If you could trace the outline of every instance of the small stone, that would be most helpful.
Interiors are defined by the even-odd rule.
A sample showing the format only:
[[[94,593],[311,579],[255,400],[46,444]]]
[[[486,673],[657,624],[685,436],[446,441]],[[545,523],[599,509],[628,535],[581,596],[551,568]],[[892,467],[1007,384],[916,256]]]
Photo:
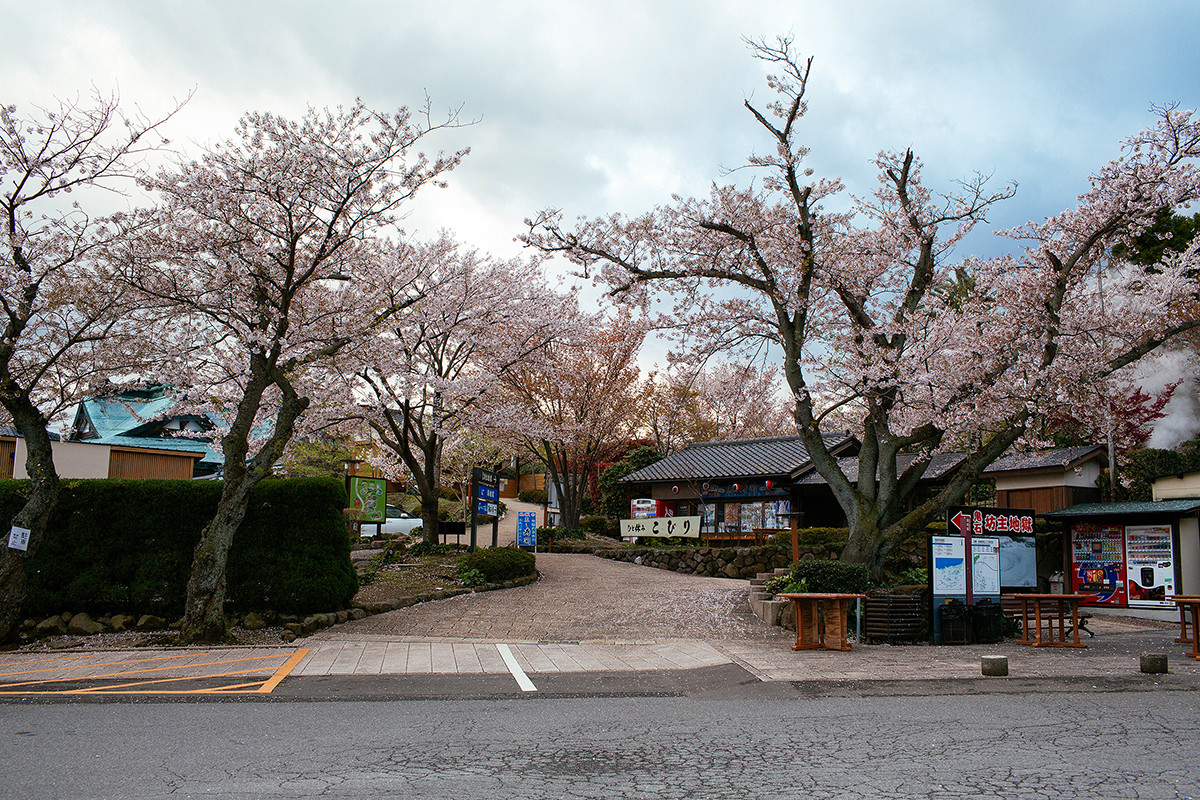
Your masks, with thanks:
[[[166,623],[165,619],[154,615],[144,614],[137,620],[136,629],[140,631],[160,629],[166,627]]]
[[[44,636],[65,635],[67,632],[67,623],[63,620],[61,614],[48,618],[39,623],[35,627],[35,633],[39,636]]]
[[[116,614],[110,618],[108,625],[114,632],[122,632],[133,628],[136,624],[137,618],[131,615],[125,614]]]
[[[285,629],[280,633],[281,640],[287,643],[292,642],[296,640],[297,636],[295,632],[289,629]]]
[[[350,610],[349,615],[351,619],[358,620],[364,619],[368,616],[367,612],[362,608],[357,607]]]
[[[993,656],[981,656],[981,671],[982,675],[1000,677],[1009,675],[1008,656],[991,655]]]
[[[303,635],[303,631],[301,623],[294,622],[285,624],[285,630],[293,634],[293,639],[298,636]]]
[[[344,610],[336,612],[336,623],[341,624],[347,622],[349,619],[349,615],[347,611]]]
[[[1168,657],[1166,652],[1142,652],[1140,659],[1140,664],[1141,672],[1148,674],[1164,674],[1168,673]]]
[[[244,618],[242,624],[248,630],[254,631],[263,629],[267,626],[266,622],[258,613],[250,612]]]
[[[101,633],[105,630],[104,625],[94,621],[87,613],[80,613],[72,616],[67,626],[69,633],[80,636],[89,636]]]

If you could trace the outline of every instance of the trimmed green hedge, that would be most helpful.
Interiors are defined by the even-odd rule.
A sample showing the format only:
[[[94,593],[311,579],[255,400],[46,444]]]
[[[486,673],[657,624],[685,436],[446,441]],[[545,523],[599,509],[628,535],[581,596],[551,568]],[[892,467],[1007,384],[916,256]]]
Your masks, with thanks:
[[[788,592],[840,593],[863,593],[872,586],[869,569],[865,565],[829,560],[800,561],[792,567],[790,572],[772,579],[767,584],[769,590],[775,593]]]
[[[533,574],[536,570],[534,553],[510,548],[479,549],[459,560],[459,573],[477,569],[488,583],[496,583]]]
[[[222,487],[218,481],[64,480],[62,498],[39,552],[27,563],[28,587],[25,614],[36,615],[65,611],[102,613],[120,611],[179,616],[183,611],[193,552],[203,528],[215,513]],[[227,607],[235,611],[270,609],[287,614],[346,608],[357,589],[357,578],[349,558],[350,544],[343,512],[345,493],[341,481],[330,477],[263,481],[253,492],[249,509],[231,549],[226,578]],[[12,519],[28,491],[28,481],[0,480],[0,519]]]

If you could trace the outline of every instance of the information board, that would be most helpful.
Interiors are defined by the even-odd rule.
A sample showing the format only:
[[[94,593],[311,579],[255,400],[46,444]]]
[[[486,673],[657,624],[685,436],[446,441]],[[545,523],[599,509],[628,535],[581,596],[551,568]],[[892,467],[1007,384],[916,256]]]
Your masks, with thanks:
[[[386,480],[381,478],[358,476],[350,476],[348,490],[349,494],[350,508],[357,512],[356,517],[358,522],[383,522],[386,517]]]
[[[965,595],[967,590],[966,571],[965,540],[959,536],[932,536],[932,578],[934,595]]]
[[[997,538],[985,537],[973,537],[971,541],[972,559],[972,592],[975,597],[984,596],[999,597],[1001,590],[1001,576],[1000,543]]]
[[[536,512],[530,512],[522,511],[517,513],[517,542],[518,546],[529,546],[536,547],[537,543],[536,516]]]

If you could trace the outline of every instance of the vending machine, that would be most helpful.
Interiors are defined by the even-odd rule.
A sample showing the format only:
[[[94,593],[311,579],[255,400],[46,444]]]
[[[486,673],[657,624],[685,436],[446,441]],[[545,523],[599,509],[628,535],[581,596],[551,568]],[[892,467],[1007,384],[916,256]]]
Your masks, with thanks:
[[[1123,525],[1098,525],[1076,522],[1071,532],[1072,592],[1090,596],[1083,601],[1090,604],[1122,606],[1127,605],[1125,542],[1125,529]]]
[[[1172,599],[1175,595],[1172,529],[1168,526],[1126,526],[1126,566],[1128,602],[1130,606],[1141,606],[1175,608]]]

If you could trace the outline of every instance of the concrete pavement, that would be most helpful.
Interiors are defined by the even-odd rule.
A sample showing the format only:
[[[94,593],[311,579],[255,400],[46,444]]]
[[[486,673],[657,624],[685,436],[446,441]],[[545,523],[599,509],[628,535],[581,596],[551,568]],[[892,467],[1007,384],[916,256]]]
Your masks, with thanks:
[[[689,576],[585,555],[538,554],[539,582],[503,591],[463,595],[406,608],[329,628],[289,645],[252,648],[205,648],[68,653],[29,652],[0,654],[0,684],[12,684],[13,692],[38,680],[70,684],[86,668],[114,683],[177,682],[189,667],[205,675],[237,673],[236,682],[271,682],[286,662],[287,677],[376,676],[510,676],[523,686],[549,676],[674,672],[729,666],[765,682],[830,683],[967,680],[980,678],[980,658],[985,655],[1007,655],[1012,679],[1052,679],[1136,686],[1164,682],[1200,689],[1200,662],[1184,656],[1189,647],[1174,642],[1179,626],[1098,613],[1091,623],[1096,638],[1084,638],[1087,649],[1036,649],[1009,642],[992,645],[954,646],[854,644],[852,651],[791,651],[794,633],[763,625],[749,613],[747,581]],[[1167,678],[1139,673],[1141,652],[1167,652],[1172,673]]]

